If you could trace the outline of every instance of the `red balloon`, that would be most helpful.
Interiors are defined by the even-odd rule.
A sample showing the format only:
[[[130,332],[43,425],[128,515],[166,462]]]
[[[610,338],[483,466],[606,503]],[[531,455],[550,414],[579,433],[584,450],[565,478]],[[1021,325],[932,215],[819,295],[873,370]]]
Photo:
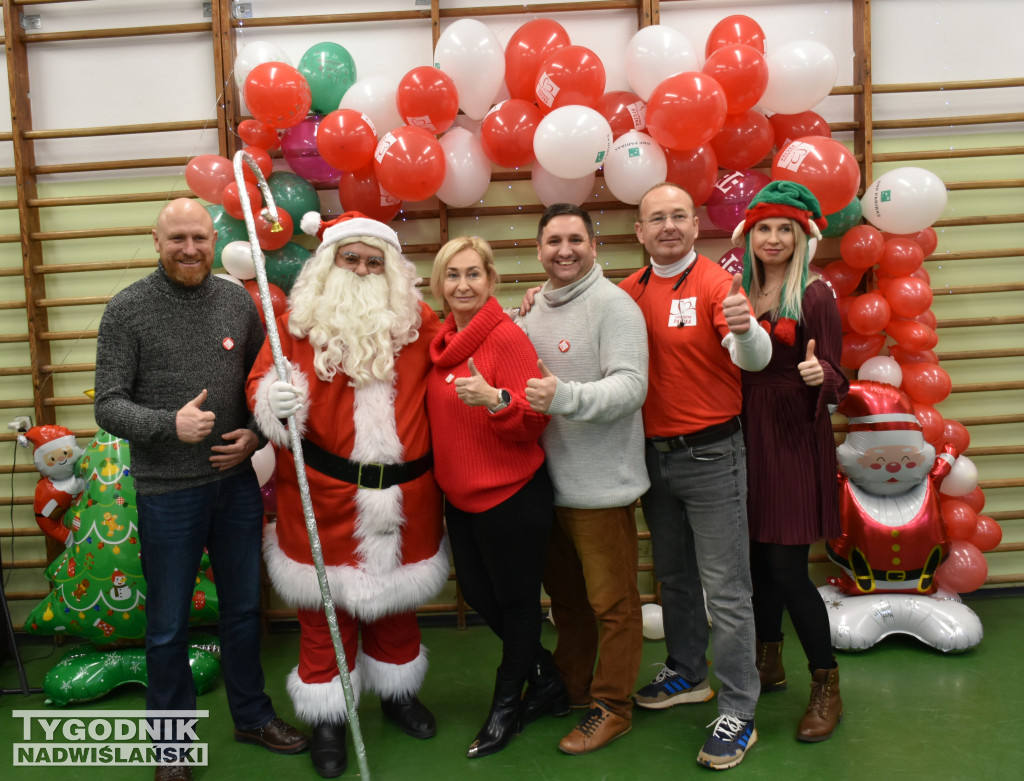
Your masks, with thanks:
[[[892,308],[892,312],[899,317],[911,318],[921,314],[931,307],[933,296],[929,286],[921,280],[906,275],[892,280],[879,280],[879,285]]]
[[[851,296],[838,296],[836,300],[838,310],[839,310],[841,322],[841,329],[844,334],[852,332],[853,330],[849,323],[848,314],[851,301]]]
[[[920,246],[925,258],[929,257],[937,248],[938,240],[935,230],[931,227],[927,227],[916,233],[907,236]]]
[[[571,45],[557,49],[544,61],[538,71],[534,96],[543,114],[567,105],[594,106],[605,90],[606,78],[605,67],[595,52],[583,46]]]
[[[293,234],[293,222],[291,216],[284,209],[278,209],[278,216],[280,221],[278,230],[275,231],[273,223],[269,222],[266,216],[266,209],[254,214],[255,230],[261,248],[266,251],[280,249],[288,243]]]
[[[751,109],[740,113],[732,113],[727,116],[720,131],[711,140],[711,145],[714,149],[720,166],[726,169],[739,170],[750,168],[761,162],[770,152],[773,140],[773,132],[770,124],[764,115]]]
[[[893,344],[888,347],[891,356],[902,366],[906,364],[927,363],[938,364],[938,358],[934,351],[930,350],[911,351],[903,349],[897,344]]]
[[[658,144],[667,149],[694,149],[711,140],[721,129],[727,115],[727,102],[721,86],[710,75],[694,72],[684,72],[667,77],[657,85],[648,99],[647,110],[647,131]]]
[[[404,126],[390,131],[380,142],[375,153],[374,167],[381,185],[403,201],[420,201],[432,196],[443,183],[446,167],[444,150],[434,136],[419,128]]]
[[[975,512],[980,514],[984,507],[985,503],[985,497],[981,488],[976,486],[971,492],[958,498],[969,505]]]
[[[915,415],[922,426],[925,441],[935,446],[942,434],[944,421],[942,415],[931,405],[919,403],[914,403],[913,407]]]
[[[940,447],[950,443],[956,449],[957,453],[962,453],[967,450],[970,444],[970,434],[967,428],[956,420],[946,419],[944,423],[944,427],[942,436],[940,440]]]
[[[805,136],[790,143],[775,156],[772,163],[772,179],[794,181],[807,187],[817,197],[823,214],[832,214],[846,207],[856,195],[860,184],[860,168],[852,153],[840,142],[824,136]]]
[[[808,136],[831,137],[831,132],[828,123],[818,114],[812,111],[806,111],[796,114],[774,114],[768,118],[774,129],[776,148],[781,150],[794,140]]]
[[[380,184],[373,164],[369,164],[355,171],[347,171],[342,174],[338,185],[340,201],[344,211],[358,211],[369,217],[384,223],[390,222],[402,207],[401,199],[389,192]]]
[[[600,97],[594,107],[608,122],[612,132],[613,138],[617,138],[624,133],[633,130],[642,130],[646,127],[645,102],[634,93],[627,91],[609,91]]]
[[[854,332],[864,335],[876,334],[888,323],[891,317],[890,305],[881,294],[870,292],[851,298],[848,313],[849,323]]]
[[[265,149],[257,147],[247,147],[242,150],[250,156],[263,175],[265,179],[269,178],[273,170],[273,161],[269,154]],[[246,182],[255,184],[257,180],[256,174],[252,170],[247,163],[243,162],[242,167],[243,177]]]
[[[239,188],[234,180],[225,187],[222,198],[222,203],[226,212],[232,217],[240,220],[244,219],[244,211],[242,207]],[[246,181],[245,186],[249,198],[251,211],[254,215],[260,211],[263,203],[261,191],[256,184]]]
[[[420,66],[409,71],[400,81],[396,93],[396,102],[400,116],[407,125],[421,128],[433,134],[441,134],[450,127],[458,114],[459,100],[455,83],[450,76],[439,69],[429,66]]]
[[[1002,537],[1002,530],[1000,525],[992,518],[988,516],[979,515],[977,519],[977,525],[973,534],[968,538],[968,542],[974,545],[981,551],[990,551],[996,548],[1000,544]]]
[[[733,15],[723,19],[714,26],[706,41],[705,57],[707,58],[718,49],[732,44],[742,44],[750,46],[761,54],[765,54],[765,35],[762,29],[752,18],[742,15]]]
[[[217,155],[201,155],[190,160],[185,169],[185,181],[190,190],[198,197],[216,204],[221,203],[223,190],[234,178],[232,162],[225,157]]]
[[[268,289],[275,319],[281,316],[287,310],[287,297],[284,292],[280,287],[273,283],[268,283]],[[254,280],[247,280],[243,284],[255,302],[261,320],[266,327],[266,323],[262,303],[259,294],[258,283]]]
[[[972,543],[961,540],[951,541],[949,556],[939,567],[936,573],[936,580],[940,586],[960,594],[972,592],[981,587],[987,578],[988,570],[986,559],[980,550]]]
[[[369,164],[372,160],[377,143],[376,133],[371,120],[360,111],[345,108],[334,111],[326,115],[319,124],[316,134],[316,145],[321,158],[333,168],[343,171],[352,171]]]
[[[539,67],[556,51],[570,45],[570,37],[563,27],[552,19],[538,18],[525,23],[514,32],[505,48],[505,82],[511,97],[529,101],[533,101]]]
[[[863,269],[853,268],[840,259],[829,264],[820,270],[821,275],[830,283],[837,296],[849,296],[859,285],[864,273]]]
[[[856,370],[868,359],[877,355],[885,342],[885,337],[879,334],[871,335],[863,335],[855,333],[843,334],[842,341],[841,367]]]
[[[258,147],[268,151],[276,149],[280,146],[281,140],[276,129],[266,123],[253,119],[248,119],[241,122],[238,127],[238,134],[246,146]]]
[[[245,102],[255,118],[277,129],[292,127],[302,121],[308,113],[312,102],[311,90],[306,80],[296,68],[281,62],[266,62],[256,66],[246,78],[243,90]]]
[[[731,275],[742,274],[743,268],[743,258],[744,252],[742,248],[734,247],[727,252],[717,261],[718,265],[724,269]]]
[[[920,279],[925,282],[930,286],[931,284],[930,274],[926,271],[924,267],[922,266],[910,274],[909,276]]]
[[[895,339],[900,347],[911,352],[930,350],[936,346],[938,338],[934,330],[923,324],[910,320],[901,320],[893,319],[887,325],[885,330],[888,335]]]
[[[842,237],[840,244],[840,254],[842,258],[849,266],[859,269],[866,269],[871,267],[881,259],[885,245],[881,232],[869,225],[857,225],[847,231]]]
[[[728,44],[717,49],[708,57],[701,71],[714,78],[721,86],[727,100],[727,110],[730,114],[743,112],[754,107],[765,91],[769,79],[768,67],[762,52],[748,45],[742,44]]]
[[[511,168],[529,165],[534,159],[533,136],[543,116],[535,104],[524,100],[514,98],[503,102],[492,108],[482,121],[480,133],[481,142],[485,155],[496,164],[504,167]]]
[[[692,198],[695,206],[703,205],[714,189],[718,168],[717,158],[713,149],[709,144],[689,150],[665,150],[667,166],[666,180],[683,188]]]
[[[913,401],[933,405],[939,403],[949,395],[952,385],[949,375],[937,365],[925,364],[911,364],[902,367],[903,375],[902,388]],[[948,427],[950,420],[944,424]]]
[[[976,530],[977,524],[977,514],[967,504],[957,499],[942,499],[940,503],[943,520],[946,526],[948,536],[952,540],[968,540]]]
[[[906,238],[890,238],[885,241],[883,254],[879,262],[880,269],[893,276],[905,276],[910,274],[920,267],[924,257],[921,247],[911,240]]]

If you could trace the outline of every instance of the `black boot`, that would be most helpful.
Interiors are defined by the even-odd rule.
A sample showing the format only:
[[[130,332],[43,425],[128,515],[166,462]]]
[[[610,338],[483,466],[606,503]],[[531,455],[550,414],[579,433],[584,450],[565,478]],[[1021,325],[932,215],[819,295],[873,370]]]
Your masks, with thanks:
[[[522,701],[522,724],[528,724],[546,713],[550,713],[555,716],[566,716],[570,710],[569,696],[564,684],[555,666],[550,652],[542,648],[530,670],[527,688]]]
[[[342,775],[347,767],[346,730],[344,724],[330,724],[322,723],[314,726],[310,751],[311,760],[315,770],[322,778],[332,778]]]
[[[520,713],[522,705],[522,681],[508,680],[501,678],[500,673],[497,677],[491,707],[487,719],[466,753],[468,758],[476,758],[491,755],[503,749],[522,728]]]
[[[436,723],[433,714],[420,702],[415,694],[388,699],[381,698],[381,706],[383,714],[406,734],[419,739],[426,739],[432,737],[436,734]]]

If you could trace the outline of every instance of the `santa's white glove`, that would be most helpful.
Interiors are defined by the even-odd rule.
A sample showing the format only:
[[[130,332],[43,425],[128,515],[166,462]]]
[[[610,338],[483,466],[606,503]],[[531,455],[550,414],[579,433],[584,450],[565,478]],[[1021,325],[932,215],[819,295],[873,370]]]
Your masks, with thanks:
[[[268,403],[273,414],[280,419],[289,418],[298,412],[302,407],[305,401],[305,394],[289,382],[276,380],[268,388]]]

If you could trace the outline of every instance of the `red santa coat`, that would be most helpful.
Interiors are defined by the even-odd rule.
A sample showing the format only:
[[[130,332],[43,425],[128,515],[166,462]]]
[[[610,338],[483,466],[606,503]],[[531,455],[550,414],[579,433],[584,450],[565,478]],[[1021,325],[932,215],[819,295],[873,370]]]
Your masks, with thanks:
[[[72,494],[57,487],[51,478],[43,476],[37,483],[34,496],[34,508],[37,524],[44,533],[62,543],[66,543],[71,531],[61,523],[65,513],[74,501],[76,494]],[[65,479],[62,483],[69,482]]]
[[[386,615],[411,610],[434,596],[448,579],[449,559],[443,543],[442,496],[431,471],[405,483],[380,490],[359,487],[307,468],[310,492],[332,595],[339,608],[367,622]],[[431,368],[428,347],[440,324],[428,306],[421,304],[423,322],[416,341],[401,348],[396,360],[393,383],[375,382],[356,390],[341,372],[330,382],[319,380],[313,367],[314,351],[307,339],[296,339],[288,333],[288,313],[278,320],[283,353],[293,366],[292,383],[306,390],[305,408],[293,418],[305,438],[332,454],[361,462],[402,463],[417,459],[430,451],[430,433],[425,411],[426,378]],[[270,410],[265,392],[276,378],[271,351],[267,342],[250,373],[246,395],[262,430],[278,445],[276,487],[279,520],[267,527],[263,545],[269,573],[278,593],[292,605],[319,610],[322,600],[312,560],[288,432]]]

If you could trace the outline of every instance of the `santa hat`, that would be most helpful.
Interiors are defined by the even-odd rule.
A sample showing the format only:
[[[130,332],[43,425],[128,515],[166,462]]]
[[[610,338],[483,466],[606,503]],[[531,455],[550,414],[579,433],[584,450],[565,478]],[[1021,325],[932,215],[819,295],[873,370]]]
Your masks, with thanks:
[[[359,212],[349,211],[330,221],[323,221],[319,213],[310,211],[306,213],[299,222],[303,233],[317,236],[325,246],[347,239],[358,241],[363,238],[375,238],[390,245],[401,254],[401,244],[395,231],[383,223],[368,217]]]
[[[858,436],[862,444],[870,441],[872,446],[923,441],[923,428],[914,413],[910,398],[896,387],[888,384],[871,381],[859,381],[850,383],[848,394],[837,408],[838,412],[847,416],[849,420],[849,434]]]
[[[749,204],[744,218],[733,232],[733,243],[737,246],[742,245],[742,238],[761,220],[776,217],[793,219],[800,224],[804,232],[820,240],[822,236],[820,229],[827,227],[827,221],[822,215],[819,201],[808,188],[795,182],[787,181],[771,181],[756,194]]]
[[[18,435],[18,444],[23,447],[33,447],[34,460],[38,463],[39,459],[56,447],[73,446],[77,444],[74,434],[68,429],[59,425],[49,424],[30,428],[26,433]]]

